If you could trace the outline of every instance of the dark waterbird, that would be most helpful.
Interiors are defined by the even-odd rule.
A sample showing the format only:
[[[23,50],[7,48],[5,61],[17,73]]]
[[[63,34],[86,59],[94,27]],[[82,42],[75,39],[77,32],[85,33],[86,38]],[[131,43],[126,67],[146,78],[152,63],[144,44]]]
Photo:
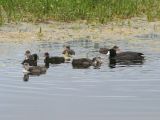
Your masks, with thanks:
[[[92,59],[92,60],[87,58],[73,59],[72,64],[73,68],[90,68],[88,67],[93,66],[95,68],[99,68],[101,66],[102,62],[100,57],[96,57]]]
[[[128,51],[126,52],[118,53],[116,57],[116,62],[123,62],[123,61],[127,62],[128,60],[128,62],[137,63],[143,63],[144,59],[144,55],[143,57],[144,54],[143,53],[135,52]]]
[[[44,55],[45,57],[44,62],[46,66],[49,66],[49,64],[60,64],[65,62],[65,58],[63,57],[54,56],[56,57],[50,57],[49,53],[47,51]]]
[[[139,52],[135,52],[129,51],[117,53],[117,52],[119,49],[119,47],[115,46],[113,48],[109,50],[109,59],[111,60],[115,59],[116,61],[116,63],[125,64],[142,64],[144,61],[144,55],[143,57],[144,54]]]

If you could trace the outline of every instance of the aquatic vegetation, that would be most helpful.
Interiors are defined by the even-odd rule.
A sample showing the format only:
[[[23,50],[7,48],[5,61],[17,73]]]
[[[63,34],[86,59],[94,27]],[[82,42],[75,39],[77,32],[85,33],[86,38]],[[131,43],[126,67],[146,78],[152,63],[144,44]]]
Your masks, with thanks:
[[[160,1],[158,0],[1,0],[0,3],[0,23],[6,22],[17,21],[38,22],[36,21],[42,22],[47,20],[51,20],[66,21],[66,22],[78,20],[86,20],[89,22],[94,22],[105,23],[112,20],[123,19],[140,16],[145,16],[147,17],[149,21],[160,18]]]
[[[39,31],[37,34],[38,38],[42,38],[44,35],[42,32],[42,26],[41,28],[40,26]]]

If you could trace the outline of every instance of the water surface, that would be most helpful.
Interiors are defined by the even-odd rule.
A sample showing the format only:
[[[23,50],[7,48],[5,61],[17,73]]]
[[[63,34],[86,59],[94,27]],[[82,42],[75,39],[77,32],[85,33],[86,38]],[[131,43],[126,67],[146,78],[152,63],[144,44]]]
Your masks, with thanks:
[[[1,42],[0,47],[1,54],[0,55],[0,120],[107,120],[159,120],[160,116],[160,70],[159,72],[160,64],[160,46],[159,36],[150,37],[150,35],[145,35],[141,36],[137,36],[132,40],[120,40],[122,39],[113,40],[107,39],[100,43],[91,41],[87,39],[76,41],[70,41],[63,44],[61,43],[43,40],[28,41],[8,42]],[[75,58],[101,56],[103,59],[104,63],[100,69],[93,69],[92,67],[89,69],[73,69],[71,64],[67,63],[59,65],[52,65],[50,67],[45,75],[37,76],[31,76],[28,82],[23,81],[22,65],[20,64],[24,57],[24,52],[29,49],[33,53],[37,53],[40,57],[39,64],[43,64],[43,53],[47,51],[53,56],[58,54],[60,57],[64,44],[69,44],[75,50],[76,54]],[[109,68],[107,56],[92,52],[97,50],[101,47],[110,47],[116,44],[124,51],[129,50],[143,52],[145,55],[146,60],[143,65],[117,66],[113,69]]]

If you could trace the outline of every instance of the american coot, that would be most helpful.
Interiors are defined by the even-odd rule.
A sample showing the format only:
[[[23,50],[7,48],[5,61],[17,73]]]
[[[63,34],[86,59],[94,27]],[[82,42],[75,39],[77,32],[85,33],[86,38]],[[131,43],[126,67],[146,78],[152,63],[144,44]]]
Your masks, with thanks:
[[[65,62],[65,61],[64,57],[60,57],[56,56],[54,57],[50,57],[49,53],[47,51],[44,55],[45,57],[44,61],[46,66],[49,66],[49,64],[60,64]]]
[[[143,63],[144,59],[144,55],[143,57],[144,54],[139,52],[132,52],[130,51],[117,53],[117,52],[119,48],[120,47],[114,46],[113,48],[109,50],[109,59],[112,59],[110,60],[115,59],[116,61],[116,63]]]
[[[88,67],[93,66],[95,68],[99,68],[101,66],[102,62],[100,57],[96,57],[92,59],[92,60],[87,58],[73,59],[72,64],[73,68],[90,68]]]
[[[127,51],[129,52],[122,52],[117,54],[116,59],[117,62],[130,61],[134,63],[143,62],[144,60],[144,56],[143,55],[145,54],[137,52],[133,52]]]

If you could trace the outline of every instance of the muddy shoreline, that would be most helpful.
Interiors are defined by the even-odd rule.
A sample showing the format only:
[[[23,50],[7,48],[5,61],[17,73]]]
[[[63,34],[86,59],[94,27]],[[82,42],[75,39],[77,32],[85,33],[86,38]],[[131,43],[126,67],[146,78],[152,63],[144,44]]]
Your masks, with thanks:
[[[105,25],[93,23],[92,24],[88,24],[84,21],[80,21],[71,23],[57,22],[53,21],[49,21],[46,23],[35,23],[37,24],[29,23],[12,23],[4,24],[4,25],[0,27],[0,41],[23,41],[44,40],[49,40],[57,42],[64,42],[74,40],[84,39],[88,39],[93,41],[97,41],[99,42],[103,40],[112,39],[114,40],[119,39],[138,39],[134,36],[139,36],[147,34],[159,34],[160,32],[160,21],[152,22],[148,22],[147,19],[143,18],[132,18],[134,19],[120,21],[118,22],[111,22]]]

